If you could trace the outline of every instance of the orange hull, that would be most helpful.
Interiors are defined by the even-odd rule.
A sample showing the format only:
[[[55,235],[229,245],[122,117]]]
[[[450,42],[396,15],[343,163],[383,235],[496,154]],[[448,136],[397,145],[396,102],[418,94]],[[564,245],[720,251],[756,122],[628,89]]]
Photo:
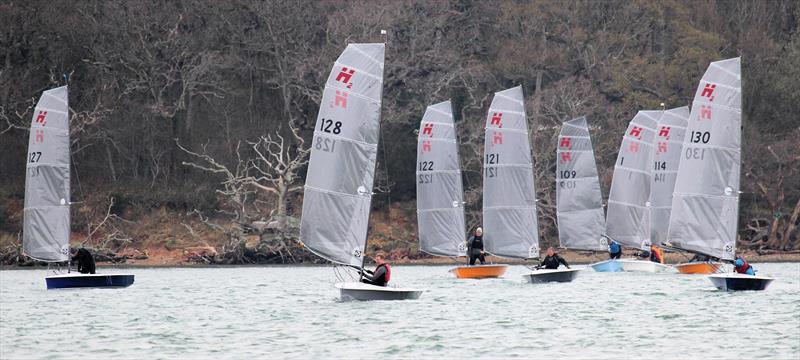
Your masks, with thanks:
[[[710,263],[705,262],[701,263],[686,263],[673,265],[680,273],[685,274],[714,274],[718,271],[722,264],[718,263]]]
[[[462,266],[454,268],[450,270],[458,279],[471,279],[494,278],[501,277],[505,272],[508,266],[504,265],[478,265],[474,266]]]

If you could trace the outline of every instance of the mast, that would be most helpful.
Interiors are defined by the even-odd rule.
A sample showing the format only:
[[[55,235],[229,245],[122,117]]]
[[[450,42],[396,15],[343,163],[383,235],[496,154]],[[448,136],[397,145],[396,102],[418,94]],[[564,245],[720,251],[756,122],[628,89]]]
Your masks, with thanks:
[[[26,155],[26,176],[23,227],[23,253],[36,260],[48,262],[63,262],[69,260],[70,208],[70,152],[68,90],[67,85],[44,91],[34,110],[30,129],[28,151]]]
[[[488,253],[498,256],[510,258],[535,258],[539,256],[538,225],[532,162],[527,119],[525,114],[523,93],[520,85],[513,88],[495,93],[493,100],[488,111],[485,129],[483,203],[483,216],[484,244]]]
[[[733,260],[735,256],[738,215],[741,156],[741,71],[740,57],[711,63],[701,80],[695,94],[682,151],[672,202],[672,210],[667,239],[672,246],[726,260]]]
[[[311,251],[319,256],[335,263],[363,267],[379,138],[384,59],[384,43],[369,44],[349,44],[336,61],[326,83],[315,128],[306,181],[301,222],[300,241]]]

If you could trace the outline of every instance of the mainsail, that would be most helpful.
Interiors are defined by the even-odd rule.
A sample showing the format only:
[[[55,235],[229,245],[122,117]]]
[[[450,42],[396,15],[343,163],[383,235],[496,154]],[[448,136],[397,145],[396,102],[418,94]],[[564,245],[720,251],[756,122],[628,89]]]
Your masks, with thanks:
[[[727,260],[734,259],[738,217],[739,184],[741,156],[740,152],[741,100],[741,74],[740,57],[711,63],[698,86],[694,99],[684,142],[672,203],[672,211],[667,239],[673,246]]]
[[[304,245],[318,255],[333,262],[362,267],[367,232],[379,135],[384,59],[384,43],[371,44],[349,44],[334,64],[325,87],[316,124],[305,186],[300,238]]]
[[[497,256],[513,258],[538,258],[538,226],[530,143],[522,89],[520,86],[495,93],[486,119],[483,196],[483,218],[484,242],[486,251]]]
[[[659,245],[666,243],[672,203],[672,197],[681,156],[682,145],[688,124],[689,108],[685,106],[664,111],[657,125],[654,141],[653,164],[652,168],[653,172],[650,195],[650,235],[651,243]]]
[[[418,135],[416,180],[417,194],[417,214],[420,245],[421,250],[434,255],[445,256],[465,256],[465,226],[462,182],[456,135],[450,101],[445,101],[428,107],[422,119]]]
[[[34,111],[30,131],[27,157],[23,229],[23,250],[26,255],[37,260],[51,262],[61,262],[69,260],[70,208],[70,149],[68,103],[68,90],[66,86],[44,91]]]
[[[630,247],[646,249],[650,246],[650,204],[649,199],[651,186],[653,142],[657,123],[662,111],[639,111],[629,124],[622,142],[615,165],[611,188],[609,195],[606,224],[606,235],[621,244]]]
[[[605,240],[601,235],[605,228],[604,210],[602,204],[602,195],[590,135],[585,117],[580,117],[563,123],[558,140],[556,167],[557,217],[560,246],[571,249],[604,251],[608,248]]]

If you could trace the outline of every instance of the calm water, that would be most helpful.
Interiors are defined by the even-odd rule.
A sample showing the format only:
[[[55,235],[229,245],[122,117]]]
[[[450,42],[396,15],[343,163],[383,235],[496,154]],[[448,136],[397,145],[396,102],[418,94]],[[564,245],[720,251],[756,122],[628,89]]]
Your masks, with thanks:
[[[339,302],[332,267],[275,267],[132,269],[137,282],[128,289],[45,290],[44,270],[0,271],[0,356],[4,358],[76,358],[75,350],[86,358],[246,358],[250,356],[292,358],[351,358],[510,357],[649,358],[692,357],[738,359],[759,357],[800,358],[800,264],[757,264],[760,273],[778,277],[767,291],[730,293],[716,291],[704,277],[673,274],[599,273],[584,271],[574,283],[535,285],[522,283],[523,266],[510,267],[504,278],[489,280],[455,280],[444,266],[396,266],[393,272],[393,282],[427,289],[418,301],[392,302]]]

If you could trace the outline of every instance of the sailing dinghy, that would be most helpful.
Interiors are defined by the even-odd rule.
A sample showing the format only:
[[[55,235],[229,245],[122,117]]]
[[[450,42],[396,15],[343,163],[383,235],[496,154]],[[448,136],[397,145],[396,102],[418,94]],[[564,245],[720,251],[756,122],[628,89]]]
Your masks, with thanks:
[[[741,73],[740,57],[711,63],[703,76],[695,94],[679,166],[672,202],[672,208],[667,239],[670,246],[732,262],[735,258],[738,214],[741,156]],[[712,274],[708,279],[718,288],[724,290],[764,290],[773,279],[768,277],[736,274]]]
[[[300,239],[307,248],[319,256],[334,263],[356,268],[363,276],[369,217],[380,129],[380,119],[385,47],[383,43],[367,44],[349,44],[336,61],[326,82],[316,124],[304,191]],[[422,290],[378,286],[353,281],[336,283],[342,300],[402,300],[419,298]]]
[[[648,250],[651,244],[650,235],[650,193],[652,173],[651,169],[653,148],[653,142],[655,131],[661,111],[639,111],[627,127],[615,165],[611,188],[609,195],[605,235],[623,246]],[[649,261],[629,258],[614,260],[626,271],[659,272],[669,269],[666,265]]]
[[[459,257],[466,256],[464,203],[462,179],[451,102],[446,101],[428,107],[421,121],[418,135],[416,180],[417,196],[417,214],[420,248],[424,252],[436,256]],[[496,265],[460,267],[450,270],[459,278],[479,278],[500,276],[502,272],[494,276],[487,270]]]
[[[560,246],[568,249],[594,251],[607,251],[607,241],[602,235],[605,225],[605,216],[602,204],[602,196],[592,144],[586,118],[581,117],[563,122],[558,139],[556,166],[557,221]],[[576,277],[578,269],[557,269],[562,272],[561,279],[569,282]],[[621,271],[621,266],[615,266],[617,262],[612,262],[603,267],[607,271]]]
[[[668,244],[667,236],[672,205],[672,197],[677,177],[678,168],[681,158],[683,141],[685,137],[690,113],[689,107],[685,106],[664,111],[658,122],[656,136],[654,137],[653,170],[650,196],[651,222],[651,242],[655,244]],[[721,263],[709,261],[689,262],[672,266],[681,273],[688,274],[708,274],[715,273],[720,269]]]
[[[30,258],[50,264],[68,262],[70,258],[69,249],[70,223],[70,153],[68,91],[67,86],[45,90],[35,108],[30,130],[26,169],[26,175],[23,229],[23,253]],[[57,270],[53,270],[56,274],[45,277],[47,289],[101,287],[127,287],[134,283],[134,274],[97,274],[61,273]]]

